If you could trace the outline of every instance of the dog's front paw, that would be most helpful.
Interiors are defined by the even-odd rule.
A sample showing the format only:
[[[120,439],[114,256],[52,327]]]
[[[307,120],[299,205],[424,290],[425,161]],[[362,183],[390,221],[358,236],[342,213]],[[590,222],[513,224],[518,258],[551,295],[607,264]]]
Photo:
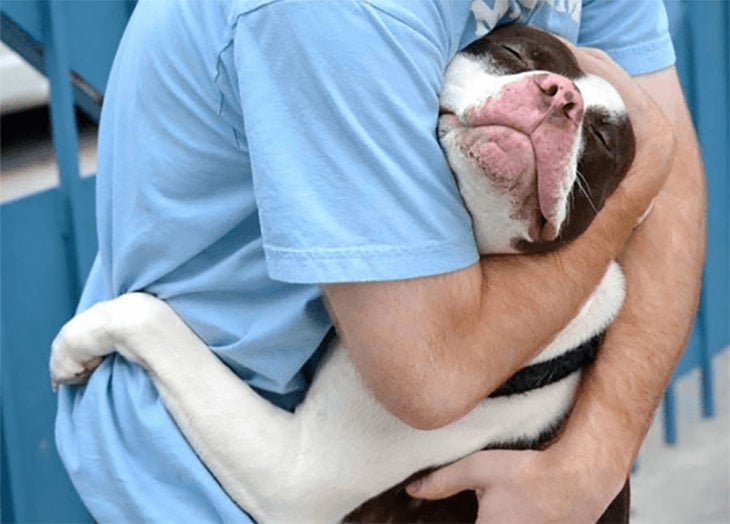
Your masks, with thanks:
[[[49,367],[52,388],[55,390],[59,384],[81,384],[86,382],[91,374],[100,364],[103,360],[104,356],[113,351],[111,344],[108,318],[103,314],[103,309],[97,305],[86,311],[79,314],[64,325],[52,343]]]
[[[51,387],[55,392],[60,384],[67,384],[72,385],[85,383],[88,379],[90,375],[103,360],[103,357],[97,357],[90,360],[84,361],[77,359],[73,351],[67,346],[62,344],[53,343],[50,364]]]

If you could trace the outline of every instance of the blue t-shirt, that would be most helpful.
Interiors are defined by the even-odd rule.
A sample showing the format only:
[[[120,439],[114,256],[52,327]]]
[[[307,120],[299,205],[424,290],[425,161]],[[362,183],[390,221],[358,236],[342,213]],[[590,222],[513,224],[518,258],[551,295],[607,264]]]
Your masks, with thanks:
[[[633,75],[671,66],[674,57],[661,2],[550,0],[395,0],[347,1],[229,0],[205,1],[158,0],[138,3],[122,41],[109,79],[100,128],[97,180],[99,251],[79,307],[141,289],[168,301],[229,367],[277,404],[291,409],[307,388],[307,366],[332,325],[322,302],[320,283],[402,279],[455,271],[478,261],[471,226],[435,134],[439,90],[445,65],[458,50],[499,24],[516,21],[547,29],[573,41],[606,49]],[[56,441],[65,464],[86,505],[98,521],[247,521],[247,517],[225,494],[179,433],[145,371],[113,355],[95,372],[87,386],[60,388]]]

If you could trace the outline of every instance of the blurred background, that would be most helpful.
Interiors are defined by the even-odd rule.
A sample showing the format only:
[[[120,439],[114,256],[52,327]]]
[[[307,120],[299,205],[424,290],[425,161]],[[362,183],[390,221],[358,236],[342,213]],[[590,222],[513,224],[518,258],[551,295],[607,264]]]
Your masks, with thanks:
[[[83,282],[95,254],[94,185],[97,122],[112,58],[125,24],[134,7],[134,0],[80,1],[4,0],[0,7],[2,44],[0,48],[0,321],[0,522],[91,522],[59,462],[53,439],[54,397],[50,390],[47,369],[49,344],[59,327],[72,315]],[[692,337],[644,445],[632,481],[632,521],[639,523],[730,523],[730,333],[730,169],[728,164],[730,103],[730,3],[725,0],[666,0],[682,82],[701,142],[709,186],[708,252],[701,303]]]

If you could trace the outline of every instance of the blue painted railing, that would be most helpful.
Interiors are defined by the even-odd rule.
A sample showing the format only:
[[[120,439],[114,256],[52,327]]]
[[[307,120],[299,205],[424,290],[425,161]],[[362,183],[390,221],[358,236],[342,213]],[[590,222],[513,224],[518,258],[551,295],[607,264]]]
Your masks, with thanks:
[[[53,143],[60,174],[60,183],[58,187],[0,205],[0,280],[2,288],[0,307],[1,399],[0,457],[2,473],[0,491],[0,522],[90,522],[91,518],[73,488],[56,452],[54,440],[55,397],[50,390],[47,363],[50,343],[60,326],[73,314],[80,292],[96,251],[94,211],[94,178],[80,178],[77,154],[78,145],[74,104],[93,118],[98,117],[102,98],[114,54],[134,3],[121,0],[100,2],[75,1],[3,0],[0,9],[3,40],[48,77],[50,86],[50,112]]]
[[[0,307],[0,368],[2,425],[0,429],[0,521],[5,522],[90,522],[90,518],[73,489],[55,451],[53,432],[55,399],[49,387],[47,364],[49,344],[59,327],[73,314],[80,288],[96,251],[93,178],[80,178],[76,152],[78,143],[73,108],[74,103],[93,118],[97,118],[113,55],[135,1],[131,0],[96,2],[79,1],[3,0],[0,9],[2,17],[2,38],[49,78],[51,91],[51,124],[61,181],[58,187],[0,205],[0,280],[2,288]],[[667,0],[678,57],[678,67],[704,152],[709,191],[708,250],[701,304],[690,343],[674,377],[698,367],[702,372],[702,389],[698,393],[705,416],[713,415],[712,355],[730,344],[730,315],[729,196],[728,138],[730,47],[729,4],[723,0],[702,2]],[[674,389],[670,384],[664,402],[665,436],[670,443],[676,440]]]

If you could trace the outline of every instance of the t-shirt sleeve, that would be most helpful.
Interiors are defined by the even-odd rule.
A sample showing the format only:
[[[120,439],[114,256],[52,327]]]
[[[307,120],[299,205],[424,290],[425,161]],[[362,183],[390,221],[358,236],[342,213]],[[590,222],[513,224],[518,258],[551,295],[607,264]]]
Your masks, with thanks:
[[[671,66],[675,60],[674,50],[669,31],[666,11],[662,0],[584,0],[582,10],[578,45],[599,48],[606,52],[630,74],[635,75],[650,73]]]
[[[238,17],[234,24],[234,52],[240,98],[268,269],[272,278],[288,282],[317,283],[401,279],[447,272],[471,265],[478,259],[470,220],[437,139],[438,92],[449,55],[448,37],[442,34],[437,17],[398,18],[364,2],[303,2],[274,2]]]

